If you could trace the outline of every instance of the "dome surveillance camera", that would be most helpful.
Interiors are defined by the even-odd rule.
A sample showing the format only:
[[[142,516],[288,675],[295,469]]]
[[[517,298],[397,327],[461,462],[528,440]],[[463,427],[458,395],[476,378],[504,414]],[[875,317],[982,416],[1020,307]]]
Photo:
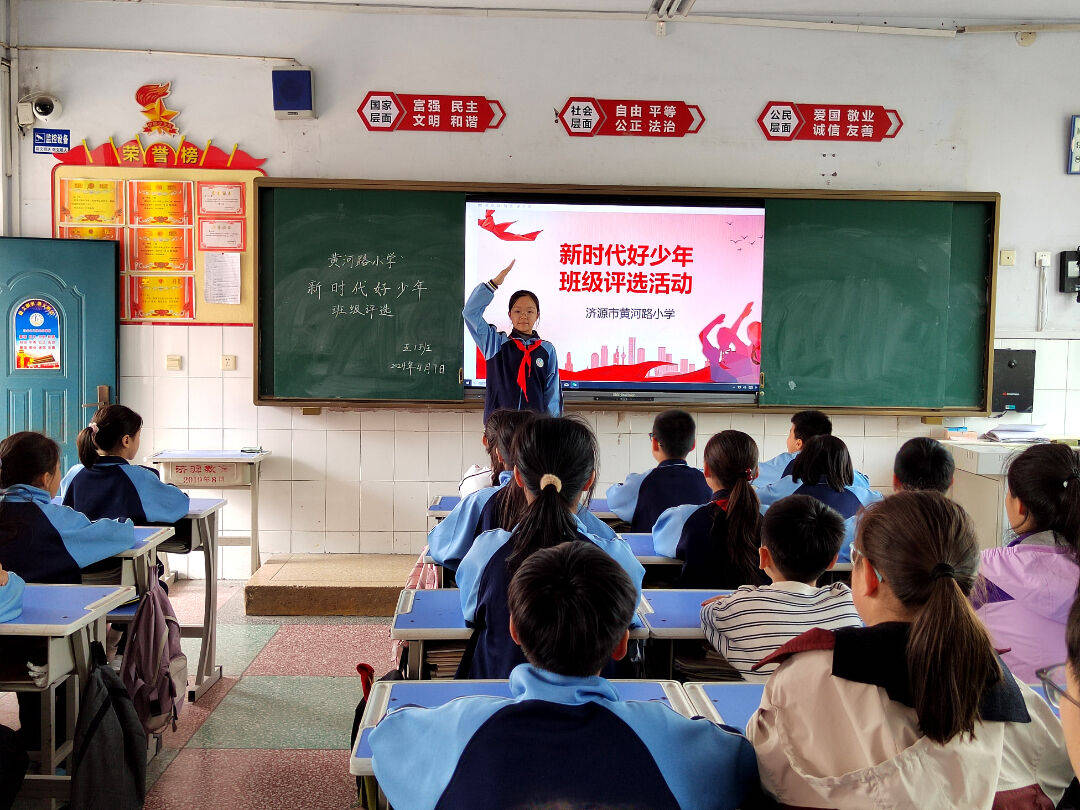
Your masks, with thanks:
[[[62,110],[62,106],[60,100],[54,96],[47,93],[37,93],[30,100],[35,118],[44,123],[50,123],[55,121],[61,116]]]

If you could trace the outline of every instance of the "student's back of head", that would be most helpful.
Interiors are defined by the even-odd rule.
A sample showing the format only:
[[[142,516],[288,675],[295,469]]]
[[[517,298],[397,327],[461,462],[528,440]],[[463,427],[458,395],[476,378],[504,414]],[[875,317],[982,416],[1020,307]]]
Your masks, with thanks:
[[[973,735],[983,694],[1003,676],[988,633],[976,615],[968,598],[977,578],[980,555],[971,519],[960,505],[933,491],[904,491],[866,507],[857,530],[853,590],[857,607],[864,618],[870,598],[855,580],[859,577],[878,580],[878,591],[887,590],[899,602],[912,624],[907,644],[907,663],[912,702],[923,734],[942,745],[960,734]],[[873,566],[870,574],[861,566]]]
[[[951,487],[955,468],[953,457],[947,448],[941,443],[929,437],[915,437],[905,442],[897,453],[894,462],[894,485],[895,489],[914,490],[930,490],[944,493]]]
[[[817,410],[805,410],[793,414],[787,442],[789,452],[799,452],[805,447],[805,443],[815,436],[832,434],[832,424],[830,419],[824,412]]]
[[[85,467],[92,467],[102,455],[109,455],[119,451],[126,436],[130,437],[129,441],[138,435],[143,421],[141,416],[126,406],[116,404],[103,406],[97,410],[87,427],[80,431],[76,439],[79,461]]]
[[[581,420],[570,417],[544,417],[533,420],[516,433],[511,453],[514,460],[515,477],[531,499],[510,539],[511,549],[508,564],[511,573],[536,550],[574,539],[578,530],[575,515],[583,492],[590,495],[598,465],[598,444],[590,428]]]
[[[1070,447],[1060,444],[1039,444],[1024,450],[1009,465],[1007,476],[1008,493],[1019,501],[1026,513],[1030,531],[1053,531],[1060,542],[1071,548],[1074,554],[1080,553],[1080,455]]]
[[[770,506],[762,520],[761,534],[763,546],[767,548],[777,569],[786,579],[812,584],[831,566],[841,548],[845,532],[845,522],[840,514],[817,499],[806,495],[792,495],[781,499]]]
[[[830,435],[818,435],[808,440],[804,445],[803,449],[793,463],[791,474],[794,480],[810,485],[823,483],[839,493],[854,482],[854,470],[848,450],[844,442],[837,437]]]
[[[743,583],[756,583],[761,580],[758,557],[760,542],[760,503],[751,483],[757,472],[758,452],[756,442],[746,433],[735,430],[726,430],[714,435],[705,446],[704,463],[707,479],[718,482],[728,494],[726,510],[717,509],[711,529],[713,542],[727,549],[729,569]]]
[[[672,459],[685,459],[694,447],[696,432],[696,426],[692,417],[688,412],[678,409],[671,409],[658,414],[654,420],[652,430],[652,438],[666,457]]]
[[[535,552],[521,564],[509,586],[508,597],[512,628],[528,661],[535,666],[565,676],[589,677],[599,673],[622,641],[632,620],[636,606],[636,590],[628,575],[610,556],[592,543],[567,542]]]
[[[0,490],[21,484],[41,487],[46,476],[58,473],[60,454],[59,447],[55,441],[42,433],[31,431],[25,431],[11,434],[0,443]]]
[[[500,473],[504,471],[512,471],[514,467],[513,454],[514,439],[521,429],[539,417],[535,411],[500,409],[493,412],[488,420],[485,434],[488,438],[489,453],[492,459],[492,486],[498,486]],[[526,505],[524,493],[512,480],[500,492],[498,498],[498,526],[509,531],[516,525]]]

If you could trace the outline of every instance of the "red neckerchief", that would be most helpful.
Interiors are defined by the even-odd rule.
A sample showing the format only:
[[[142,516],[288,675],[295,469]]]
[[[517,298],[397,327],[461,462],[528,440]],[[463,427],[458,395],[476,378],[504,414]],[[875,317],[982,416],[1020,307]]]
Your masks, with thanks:
[[[531,353],[541,346],[541,341],[537,340],[532,345],[526,345],[524,341],[515,337],[511,339],[518,347],[522,351],[523,355],[517,374],[517,383],[527,403],[528,401],[527,388],[526,384],[527,376],[531,371],[532,365]]]

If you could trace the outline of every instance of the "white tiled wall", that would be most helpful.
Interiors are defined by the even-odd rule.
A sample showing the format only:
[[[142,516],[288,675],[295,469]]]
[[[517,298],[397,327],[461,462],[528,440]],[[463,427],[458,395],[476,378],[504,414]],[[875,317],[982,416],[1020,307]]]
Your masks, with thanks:
[[[252,406],[252,331],[246,327],[121,326],[121,400],[144,415],[143,452],[172,448],[217,449],[259,445],[274,453],[263,466],[259,521],[263,556],[284,552],[417,553],[424,546],[427,504],[437,495],[453,493],[464,467],[487,460],[480,443],[482,424],[480,411],[327,411],[307,417],[297,408]],[[1037,352],[1035,414],[1008,417],[1016,420],[1046,422],[1048,431],[1080,433],[1080,340],[998,341],[998,348],[1035,348]],[[873,485],[888,488],[895,449],[909,437],[930,432],[917,417],[834,415],[835,432],[847,442],[855,466],[870,476]],[[598,494],[633,471],[652,466],[648,435],[654,412],[590,412],[585,415],[597,431],[601,452]],[[697,413],[699,436],[691,463],[700,464],[700,450],[711,434],[728,427],[745,431],[755,438],[765,459],[783,451],[789,424],[789,414]],[[246,490],[227,490],[223,526],[226,532],[247,533],[250,498]],[[246,548],[222,548],[226,576],[231,565],[246,575]],[[238,355],[237,371],[221,372],[220,353]],[[184,359],[182,371],[165,371],[166,354],[180,354]],[[982,431],[994,425],[993,420],[971,419],[967,423]]]

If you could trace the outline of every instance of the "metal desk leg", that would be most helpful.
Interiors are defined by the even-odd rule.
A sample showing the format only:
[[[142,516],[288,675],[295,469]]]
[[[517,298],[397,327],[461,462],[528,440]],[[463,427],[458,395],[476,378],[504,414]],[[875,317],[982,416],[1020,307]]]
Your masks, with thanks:
[[[218,582],[217,577],[217,555],[218,551],[217,524],[217,512],[206,517],[198,520],[198,529],[203,539],[202,549],[204,557],[205,574],[204,615],[201,628],[190,628],[193,636],[201,638],[202,642],[195,677],[195,688],[188,691],[188,700],[195,702],[222,677],[222,667],[216,664],[216,619]],[[182,627],[182,634],[186,635]]]
[[[408,679],[415,680],[420,680],[421,676],[423,661],[423,641],[414,639],[409,641],[407,649],[407,661]]]
[[[250,524],[251,528],[250,535],[251,564],[250,569],[251,576],[255,574],[261,566],[258,519],[258,506],[260,482],[260,463],[256,462],[251,465],[250,506]]]

